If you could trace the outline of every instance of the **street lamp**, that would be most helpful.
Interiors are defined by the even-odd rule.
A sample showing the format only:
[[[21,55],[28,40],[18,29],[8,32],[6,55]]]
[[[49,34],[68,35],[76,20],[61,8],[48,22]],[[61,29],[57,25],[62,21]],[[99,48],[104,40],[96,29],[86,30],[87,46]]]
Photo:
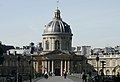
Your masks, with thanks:
[[[29,76],[30,82],[32,82],[32,59],[29,60],[30,72]]]
[[[101,61],[102,65],[102,70],[101,75],[104,76],[104,70],[105,66],[104,68],[105,64],[106,66],[105,61]]]
[[[29,60],[29,62],[30,72],[29,76],[30,82],[32,82],[31,73],[31,60]]]
[[[19,66],[20,58],[21,57],[17,56],[17,82],[19,82],[19,68],[18,70]]]
[[[36,66],[37,62],[35,60],[35,79],[36,77]]]
[[[96,58],[97,64],[97,74],[98,82],[99,82],[99,78],[98,71],[99,71],[98,64],[99,60],[98,53]]]

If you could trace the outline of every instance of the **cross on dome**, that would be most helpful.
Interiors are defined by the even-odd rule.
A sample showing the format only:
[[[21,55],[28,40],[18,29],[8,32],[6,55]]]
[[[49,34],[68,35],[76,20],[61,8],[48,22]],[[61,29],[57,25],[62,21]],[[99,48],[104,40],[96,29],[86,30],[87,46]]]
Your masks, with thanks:
[[[60,11],[58,6],[59,2],[59,0],[57,0],[57,10],[55,12],[55,17],[53,18],[61,20]]]
[[[59,0],[57,0],[57,10],[59,7],[58,8],[59,5]]]

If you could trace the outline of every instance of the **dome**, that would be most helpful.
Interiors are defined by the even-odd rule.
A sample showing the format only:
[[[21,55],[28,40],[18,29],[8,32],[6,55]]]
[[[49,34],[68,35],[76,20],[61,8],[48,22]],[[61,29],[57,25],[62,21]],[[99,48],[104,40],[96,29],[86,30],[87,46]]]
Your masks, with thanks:
[[[55,16],[52,21],[48,23],[45,27],[43,35],[44,34],[72,34],[70,27],[70,25],[69,25],[63,21],[62,20],[60,15],[60,11],[58,8],[55,13]]]

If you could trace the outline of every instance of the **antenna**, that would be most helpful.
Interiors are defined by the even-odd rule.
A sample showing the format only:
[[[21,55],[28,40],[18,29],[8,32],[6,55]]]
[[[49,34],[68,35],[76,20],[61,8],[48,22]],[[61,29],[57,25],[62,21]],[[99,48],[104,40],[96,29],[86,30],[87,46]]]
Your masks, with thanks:
[[[57,0],[57,10],[59,7],[59,0]]]

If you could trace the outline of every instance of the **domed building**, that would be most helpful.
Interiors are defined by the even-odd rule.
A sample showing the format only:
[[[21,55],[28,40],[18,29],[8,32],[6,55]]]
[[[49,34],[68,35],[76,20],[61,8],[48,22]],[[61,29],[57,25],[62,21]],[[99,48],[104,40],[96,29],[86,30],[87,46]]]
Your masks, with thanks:
[[[43,36],[43,51],[52,51],[57,49],[65,51],[71,51],[72,39],[73,34],[72,34],[71,30],[70,25],[69,25],[63,21],[60,15],[60,11],[58,8],[55,13],[55,15],[52,21],[49,22],[45,27],[44,32],[42,36]]]
[[[83,71],[83,68],[85,65],[86,58],[84,56],[80,55],[76,55],[76,54],[72,52],[72,37],[73,35],[71,30],[70,25],[63,21],[60,15],[60,10],[57,8],[56,12],[55,10],[55,15],[53,19],[46,25],[45,24],[45,28],[44,31],[42,35],[43,37],[43,49],[42,53],[41,53],[38,55],[34,55],[33,58],[36,59],[38,69],[36,70],[39,72],[44,73],[45,71],[54,73],[57,76],[61,76],[63,75],[63,71],[65,71],[69,73],[73,73],[74,72],[79,73]],[[34,67],[36,67],[35,65]]]

